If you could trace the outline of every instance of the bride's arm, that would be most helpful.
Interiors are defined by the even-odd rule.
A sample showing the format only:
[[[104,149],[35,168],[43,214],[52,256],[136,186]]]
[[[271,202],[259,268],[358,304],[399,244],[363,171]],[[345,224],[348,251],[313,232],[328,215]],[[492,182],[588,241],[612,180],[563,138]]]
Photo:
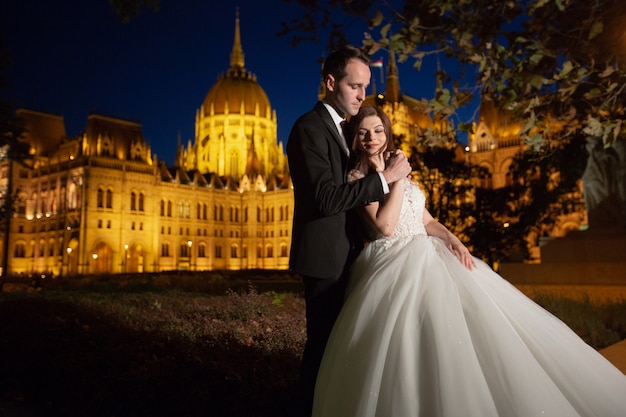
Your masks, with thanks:
[[[384,203],[373,202],[359,209],[359,213],[376,233],[385,236],[391,236],[399,220],[404,190],[405,181],[398,181],[389,185],[390,191],[386,196]],[[348,181],[351,182],[364,175],[358,171],[351,171],[348,177]]]
[[[398,181],[390,184],[390,191],[387,195],[383,204],[376,202],[370,203],[363,208],[364,215],[376,232],[387,237],[392,235],[399,220],[404,190],[404,181]]]
[[[442,224],[433,218],[426,208],[424,212],[423,218],[425,229],[428,235],[437,237],[443,240],[446,246],[461,262],[464,266],[471,270],[475,264],[474,260],[469,251],[461,241]]]

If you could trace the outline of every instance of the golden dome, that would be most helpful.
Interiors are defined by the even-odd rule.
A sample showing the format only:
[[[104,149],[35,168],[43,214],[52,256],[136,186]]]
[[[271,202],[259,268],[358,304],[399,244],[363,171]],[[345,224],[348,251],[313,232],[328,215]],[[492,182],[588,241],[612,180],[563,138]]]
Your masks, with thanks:
[[[271,118],[271,108],[269,100],[265,92],[256,80],[256,76],[243,68],[231,67],[228,72],[220,77],[215,85],[209,90],[203,102],[204,116],[210,116],[213,111],[214,114],[239,113],[250,115],[256,114],[256,110],[258,105],[259,116]]]
[[[234,43],[231,55],[231,66],[225,75],[221,75],[216,83],[208,92],[203,102],[204,116],[209,116],[213,114],[224,114],[229,113],[255,115],[258,107],[259,116],[270,118],[272,113],[269,100],[265,92],[257,82],[255,75],[247,71],[244,67],[244,56],[240,39],[239,18],[237,10]]]

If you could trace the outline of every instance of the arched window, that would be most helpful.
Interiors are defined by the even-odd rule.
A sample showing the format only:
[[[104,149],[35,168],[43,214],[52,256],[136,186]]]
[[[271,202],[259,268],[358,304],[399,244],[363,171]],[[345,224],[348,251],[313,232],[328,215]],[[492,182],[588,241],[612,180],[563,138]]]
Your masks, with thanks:
[[[130,209],[131,211],[135,211],[136,209],[136,194],[135,192],[131,192],[130,199]]]
[[[25,245],[23,242],[18,242],[15,244],[14,253],[14,257],[17,258],[23,258],[26,256]]]
[[[104,191],[100,188],[98,188],[97,193],[97,200],[96,207],[99,208],[103,208],[104,206]]]
[[[143,212],[144,210],[144,195],[143,193],[139,193],[138,200],[138,210]]]
[[[106,208],[112,208],[112,204],[113,194],[112,190],[108,189],[106,192]]]

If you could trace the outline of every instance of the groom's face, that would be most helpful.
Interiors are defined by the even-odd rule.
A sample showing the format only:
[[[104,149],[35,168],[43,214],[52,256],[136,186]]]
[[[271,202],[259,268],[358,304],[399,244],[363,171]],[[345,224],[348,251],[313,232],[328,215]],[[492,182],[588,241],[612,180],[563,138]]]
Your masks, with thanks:
[[[349,115],[353,116],[357,114],[366,96],[366,90],[369,85],[371,76],[371,71],[368,65],[358,59],[351,59],[345,67],[345,76],[338,81],[333,74],[327,75],[326,86],[327,90],[326,101],[336,109],[340,115]]]

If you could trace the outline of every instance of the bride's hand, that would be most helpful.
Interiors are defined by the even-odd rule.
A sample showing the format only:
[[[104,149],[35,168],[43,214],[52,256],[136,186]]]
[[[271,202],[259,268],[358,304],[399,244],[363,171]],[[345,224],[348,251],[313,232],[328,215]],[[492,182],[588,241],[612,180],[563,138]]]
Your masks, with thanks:
[[[472,270],[475,265],[475,261],[473,257],[469,251],[457,237],[452,235],[446,240],[446,245],[448,248],[459,260],[468,270]]]

